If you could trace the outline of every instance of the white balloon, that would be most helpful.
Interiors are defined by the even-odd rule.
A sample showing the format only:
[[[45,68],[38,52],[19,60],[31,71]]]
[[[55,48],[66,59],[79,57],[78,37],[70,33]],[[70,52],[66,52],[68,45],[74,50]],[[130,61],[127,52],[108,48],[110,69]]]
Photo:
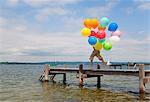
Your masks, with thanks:
[[[109,39],[113,44],[119,42],[120,41],[120,37],[116,36],[111,36]]]
[[[119,36],[120,37],[122,32],[118,30],[114,32],[110,35],[113,36]]]

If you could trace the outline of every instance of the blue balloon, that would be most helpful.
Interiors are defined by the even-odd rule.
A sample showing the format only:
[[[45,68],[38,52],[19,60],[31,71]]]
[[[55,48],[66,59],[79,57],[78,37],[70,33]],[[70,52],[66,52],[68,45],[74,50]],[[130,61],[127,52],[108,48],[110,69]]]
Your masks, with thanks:
[[[118,27],[119,26],[115,23],[111,23],[108,28],[109,31],[116,31]]]
[[[90,45],[95,45],[97,42],[97,38],[93,36],[90,36],[88,40],[88,41]]]

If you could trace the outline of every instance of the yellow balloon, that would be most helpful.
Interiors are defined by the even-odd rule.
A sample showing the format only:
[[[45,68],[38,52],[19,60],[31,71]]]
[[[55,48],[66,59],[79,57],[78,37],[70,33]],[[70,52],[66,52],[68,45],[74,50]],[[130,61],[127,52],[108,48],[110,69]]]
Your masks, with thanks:
[[[90,36],[91,32],[92,31],[88,28],[83,28],[81,31],[82,35],[87,37]]]
[[[101,50],[102,48],[102,43],[98,41],[97,42],[94,46],[95,49],[97,50]]]

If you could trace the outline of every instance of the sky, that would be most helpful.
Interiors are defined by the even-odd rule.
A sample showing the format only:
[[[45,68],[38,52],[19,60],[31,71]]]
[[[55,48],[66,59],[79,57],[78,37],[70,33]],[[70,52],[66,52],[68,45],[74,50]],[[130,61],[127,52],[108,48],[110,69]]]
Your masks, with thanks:
[[[92,47],[88,43],[88,37],[83,37],[81,34],[81,29],[84,28],[83,21],[87,18],[91,19],[96,18],[99,20],[103,17],[109,18],[112,22],[116,22],[118,25],[118,29],[122,32],[121,39],[118,43],[113,45],[113,48],[109,51],[101,50],[101,54],[106,61],[143,61],[150,62],[150,0],[0,0],[0,61],[5,62],[5,61],[26,62],[33,62],[56,61],[89,61],[89,57],[92,51]],[[107,38],[110,37],[111,32],[107,32]],[[98,61],[96,57],[94,61]]]

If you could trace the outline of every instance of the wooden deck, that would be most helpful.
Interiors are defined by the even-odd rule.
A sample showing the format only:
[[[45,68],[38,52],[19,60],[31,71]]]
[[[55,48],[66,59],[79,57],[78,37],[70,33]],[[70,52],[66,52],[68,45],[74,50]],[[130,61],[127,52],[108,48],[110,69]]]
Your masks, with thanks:
[[[139,70],[130,69],[126,70],[124,69],[83,69],[84,73],[93,73],[97,74],[110,75],[125,75],[138,76],[139,74]],[[59,73],[57,72],[62,73],[78,73],[79,72],[79,68],[51,68],[50,71],[52,73]],[[150,73],[150,70],[146,72],[146,73]]]
[[[43,77],[45,81],[46,81],[50,80],[48,78],[49,75],[52,75],[51,80],[53,80],[55,76],[55,75],[60,74],[64,75],[63,76],[63,83],[66,83],[66,73],[78,73],[77,79],[78,77],[79,79],[79,85],[81,86],[85,85],[83,84],[84,78],[88,78],[97,77],[97,87],[100,88],[101,81],[101,77],[105,75],[121,75],[134,76],[138,76],[139,78],[139,92],[141,93],[145,93],[145,85],[146,83],[150,83],[150,70],[144,70],[144,64],[140,64],[139,67],[139,68],[128,69],[124,69],[120,68],[123,66],[120,65],[116,65],[115,68],[111,68],[115,66],[114,65],[108,66],[104,66],[106,67],[98,65],[97,64],[97,69],[91,69],[93,68],[88,69],[84,68],[83,67],[82,63],[80,66],[79,64],[79,68],[51,68],[47,65],[45,65],[44,73],[45,74],[41,75],[40,80],[43,80]],[[119,69],[118,67],[119,66]]]

